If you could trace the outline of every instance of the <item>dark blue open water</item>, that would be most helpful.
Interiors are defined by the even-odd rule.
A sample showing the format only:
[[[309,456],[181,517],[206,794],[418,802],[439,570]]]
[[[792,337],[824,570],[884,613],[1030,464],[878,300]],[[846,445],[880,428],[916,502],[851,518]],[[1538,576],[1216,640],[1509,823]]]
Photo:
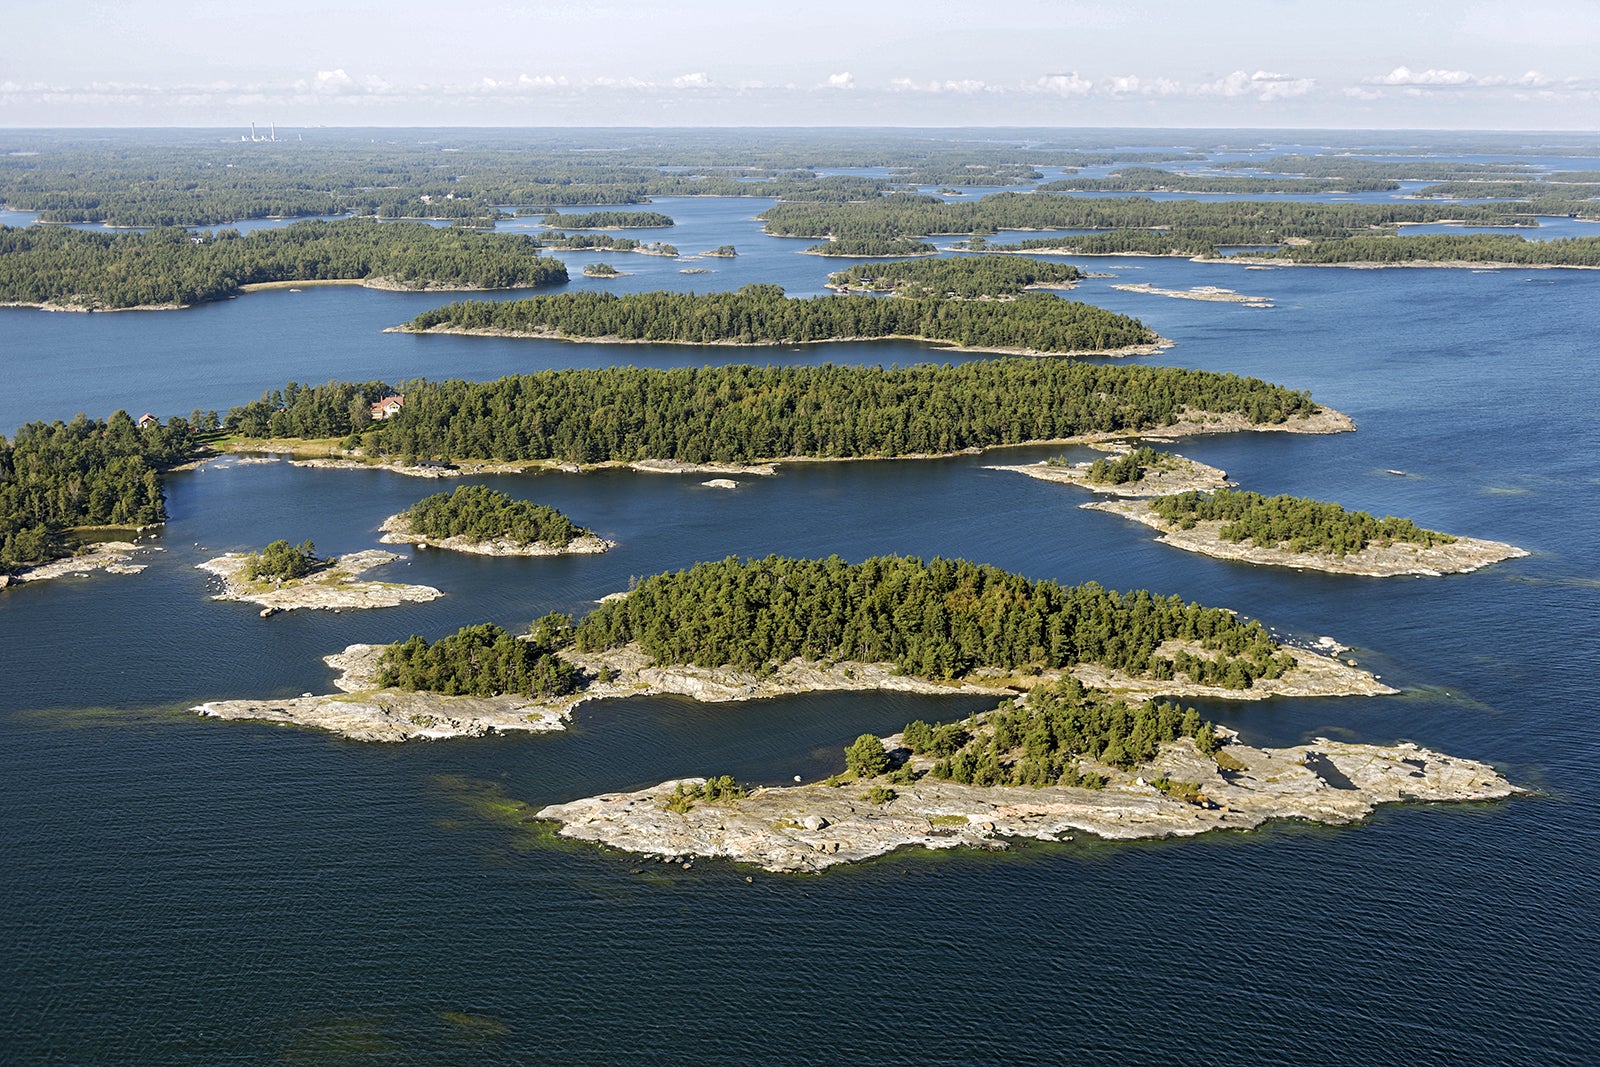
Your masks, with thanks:
[[[398,476],[221,463],[169,480],[171,516],[142,575],[64,580],[0,592],[0,1061],[22,1064],[899,1063],[1587,1063],[1597,1058],[1595,959],[1600,959],[1600,735],[1593,699],[1600,651],[1599,274],[1587,271],[1276,270],[1109,257],[1074,296],[1140,316],[1179,345],[1150,361],[1241,372],[1304,388],[1360,423],[1354,435],[1196,437],[1180,447],[1262,493],[1296,492],[1530,548],[1533,556],[1466,577],[1377,581],[1221,563],[1155,545],[1144,528],[1080,509],[1075,491],[982,468],[1059,452],[1032,448],[941,461],[798,465],[723,493],[688,478],[618,472],[495,480],[620,542],[609,555],[565,560],[458,559],[423,553],[392,569],[448,592],[430,605],[260,620],[251,607],[213,602],[197,561],[283,535],[335,553],[372,546],[381,519],[441,486]],[[1024,845],[1007,854],[904,854],[816,878],[776,878],[714,862],[634,876],[631,858],[552,841],[501,802],[545,803],[702,772],[768,782],[829,773],[854,735],[976,710],[983,700],[837,694],[715,708],[665,698],[585,706],[566,733],[382,747],[265,725],[201,722],[182,709],[209,697],[302,693],[328,684],[320,656],[353,641],[442,634],[484,618],[515,627],[549,610],[580,611],[630,578],[727,554],[962,555],[1041,577],[1152,589],[1235,608],[1294,638],[1334,635],[1405,695],[1390,698],[1205,705],[1204,712],[1262,743],[1292,743],[1317,735],[1416,742],[1495,763],[1541,795],[1489,806],[1388,808],[1359,828],[1289,826],[1181,843]],[[494,376],[541,367],[722,362],[730,351],[382,334],[437,298],[341,288],[266,293],[183,312],[70,315],[0,310],[0,428],[84,411],[221,409],[292,379]],[[670,260],[618,255],[619,288],[725,288],[760,280],[815,294],[834,262],[794,254],[809,243],[760,237],[756,200],[678,200],[657,206],[680,221],[661,237],[688,253],[732,242],[743,255],[691,276]],[[1273,299],[1271,311],[1121,292],[1114,281],[1222,285]],[[761,350],[760,360],[899,362],[945,357],[920,345]]]

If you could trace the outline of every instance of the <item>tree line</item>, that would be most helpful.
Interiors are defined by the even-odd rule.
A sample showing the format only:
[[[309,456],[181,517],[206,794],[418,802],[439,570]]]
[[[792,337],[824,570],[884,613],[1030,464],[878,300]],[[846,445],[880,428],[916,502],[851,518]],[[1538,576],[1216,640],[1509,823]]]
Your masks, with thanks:
[[[598,211],[574,214],[549,213],[540,221],[547,226],[571,229],[666,228],[675,226],[675,222],[670,216],[657,212]]]
[[[464,485],[449,493],[438,493],[420,500],[400,514],[406,532],[439,540],[460,536],[474,542],[505,540],[524,545],[541,544],[562,549],[573,540],[588,535],[590,531],[573,523],[559,511],[551,507],[513,498],[482,485]]]
[[[1136,319],[1097,307],[1048,295],[1006,302],[953,301],[940,298],[882,300],[860,295],[787,298],[779,285],[750,284],[734,292],[702,294],[657,291],[619,295],[589,291],[561,293],[512,301],[461,301],[417,315],[406,328],[420,332],[435,328],[557,335],[574,339],[609,338],[677,343],[789,344],[849,339],[910,338],[984,349],[1020,349],[1058,353],[1112,350],[1156,341],[1156,334]]]
[[[1323,553],[1341,556],[1362,551],[1370,543],[1386,544],[1396,541],[1431,546],[1455,542],[1451,535],[1417,527],[1412,521],[1391,516],[1379,519],[1364,511],[1348,512],[1340,504],[1284,495],[1268,498],[1255,492],[1220,489],[1210,492],[1191,491],[1158,498],[1150,504],[1162,520],[1190,530],[1200,521],[1223,521],[1219,536],[1231,542],[1247,541],[1265,547],[1285,546],[1288,551]]]
[[[1327,265],[1350,263],[1471,262],[1539,266],[1600,266],[1600,237],[1576,237],[1539,241],[1506,234],[1426,234],[1409,236],[1358,236],[1278,249],[1271,253],[1272,257],[1297,263]]]
[[[1032,286],[1070,287],[1082,277],[1075,266],[1019,256],[974,256],[953,258],[931,258],[860,264],[829,275],[828,287],[846,290],[869,290],[880,293],[889,292],[902,297],[943,297],[964,299],[1015,296]]]
[[[341,280],[377,280],[410,288],[446,287],[503,288],[557,284],[568,280],[562,262],[539,255],[537,242],[527,236],[439,228],[420,223],[377,223],[360,219],[329,222],[313,221],[243,235],[233,230],[199,235],[176,229],[107,234],[57,227],[0,228],[0,302],[115,307],[186,305],[223,298],[252,283]]]
[[[379,658],[376,680],[379,687],[426,691],[450,695],[490,696],[509,693],[531,697],[564,695],[577,691],[582,674],[550,646],[534,640],[519,639],[498,626],[488,623],[464,627],[457,632],[431,643],[417,634],[387,647]]]
[[[190,458],[193,448],[190,424],[182,418],[141,429],[124,410],[105,420],[90,420],[81,414],[69,423],[28,422],[9,441],[0,435],[0,573],[10,573],[72,553],[66,534],[78,526],[141,526],[164,521],[166,514],[161,472]]]
[[[1105,783],[1102,775],[1081,765],[1081,759],[1130,771],[1154,758],[1162,745],[1183,737],[1192,738],[1202,753],[1211,754],[1219,748],[1213,725],[1202,721],[1195,709],[1152,700],[1136,704],[1087,688],[1069,676],[1034,687],[1022,702],[1007,700],[992,712],[965,722],[930,725],[920,720],[907,725],[901,736],[911,753],[935,758],[931,776],[977,786],[1040,786],[1059,785],[1095,788]]]
[[[456,380],[405,383],[406,406],[391,419],[372,424],[365,406],[394,388],[383,383],[294,385],[229,411],[223,423],[229,432],[255,437],[345,437],[371,454],[449,459],[556,460],[586,463],[663,458],[697,462],[803,457],[834,458],[947,454],[967,449],[1062,439],[1090,433],[1137,432],[1174,424],[1187,413],[1236,413],[1261,426],[1320,411],[1307,393],[1240,376],[1172,367],[1150,368],[1030,359],[995,359],[957,365],[764,367],[745,365],[665,369],[622,367],[546,371],[480,383]]]
[[[1237,194],[1250,195],[1289,194],[1324,195],[1332,192],[1363,192],[1392,191],[1400,188],[1399,183],[1390,178],[1348,176],[1271,178],[1190,174],[1149,167],[1128,167],[1114,171],[1105,178],[1069,178],[1042,184],[1034,190],[1041,193],[1083,192],[1087,191],[1137,193]]]
[[[1211,652],[1185,673],[1195,682],[1247,689],[1255,678],[1279,676],[1293,663],[1257,622],[1244,622],[1229,612],[1140,591],[1118,594],[1092,583],[1070,588],[962,560],[875,557],[853,565],[835,556],[821,561],[770,556],[759,560],[726,559],[644,579],[622,599],[604,603],[575,625],[577,649],[590,653],[636,643],[657,662],[769,672],[792,658],[892,663],[905,674],[934,679],[957,679],[981,668],[1058,670],[1089,662],[1134,675],[1173,679],[1180,663],[1158,651],[1165,640],[1196,642]]]
[[[1217,231],[1237,237],[1228,244],[1277,243],[1288,237],[1340,237],[1375,227],[1391,227],[1400,223],[1457,220],[1480,225],[1533,225],[1518,215],[1515,204],[1466,205],[1462,204],[1155,200],[1142,197],[1108,198],[1069,197],[1000,192],[974,202],[948,203],[935,197],[893,194],[860,203],[836,204],[780,203],[759,215],[770,235],[798,237],[869,238],[924,237],[943,234],[990,235],[1001,229],[1170,230],[1178,235],[1189,230]]]

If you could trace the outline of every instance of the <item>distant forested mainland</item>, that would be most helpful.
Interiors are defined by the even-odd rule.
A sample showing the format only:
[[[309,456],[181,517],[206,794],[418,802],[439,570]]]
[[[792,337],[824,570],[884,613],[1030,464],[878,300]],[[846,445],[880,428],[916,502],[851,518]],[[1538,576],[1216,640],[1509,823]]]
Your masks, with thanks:
[[[350,219],[327,222],[309,221],[243,235],[233,230],[202,234],[171,228],[143,232],[99,233],[60,227],[0,228],[0,303],[107,309],[149,306],[184,306],[234,295],[244,285],[269,282],[356,281],[409,289],[448,288],[496,289],[557,284],[568,280],[562,262],[538,255],[538,242],[525,235],[484,233],[412,222],[383,223]]]
[[[1020,256],[975,255],[967,257],[901,260],[860,264],[829,275],[828,287],[845,291],[862,290],[908,297],[946,297],[962,299],[1015,296],[1031,287],[1068,288],[1081,278],[1080,270],[1071,265]]]
[[[420,333],[432,329],[555,335],[571,339],[612,339],[677,343],[790,344],[846,340],[907,338],[987,350],[1015,350],[1065,354],[1117,350],[1157,342],[1158,336],[1135,318],[1045,294],[1007,302],[954,301],[940,298],[882,300],[863,295],[787,298],[781,286],[754,283],[731,293],[696,294],[661,291],[620,295],[594,292],[571,292],[514,301],[463,301],[421,313],[406,328]]]
[[[1238,415],[1252,424],[1275,425],[1320,411],[1307,393],[1236,375],[1170,367],[1146,368],[1015,358],[886,369],[868,366],[763,367],[742,365],[670,369],[619,367],[546,371],[488,382],[446,381],[405,383],[405,406],[390,420],[372,422],[367,404],[397,388],[381,382],[290,386],[228,411],[225,429],[246,437],[339,438],[373,456],[595,462],[658,459],[731,462],[788,457],[845,458],[946,454],[966,449],[1160,428],[1201,413]]]
[[[32,422],[21,427],[12,441],[0,436],[0,574],[8,574],[73,553],[68,531],[80,526],[138,526],[161,522],[166,518],[161,472],[190,458],[194,447],[190,421],[178,418],[140,428],[124,410],[103,421],[79,416],[69,423]]]
[[[935,679],[959,678],[977,669],[1059,669],[1087,663],[1167,681],[1182,673],[1193,682],[1245,689],[1257,678],[1278,678],[1294,662],[1257,622],[1243,622],[1232,613],[1142,591],[1120,594],[1091,583],[1069,588],[962,560],[875,557],[854,565],[834,556],[820,561],[771,556],[757,560],[726,559],[644,579],[624,598],[604,603],[576,624],[576,647],[589,653],[637,642],[657,663],[731,666],[762,673],[795,658],[893,663],[905,674]],[[1211,655],[1161,651],[1166,641],[1193,643]]]
[[[1398,541],[1429,547],[1455,542],[1454,536],[1417,527],[1412,521],[1391,516],[1379,519],[1364,511],[1349,512],[1339,504],[1286,495],[1269,498],[1255,492],[1220,489],[1210,492],[1191,491],[1157,498],[1150,505],[1162,520],[1188,530],[1200,521],[1221,520],[1220,537],[1231,542],[1248,541],[1261,547],[1285,547],[1290,552],[1321,553],[1341,556],[1359,552],[1372,543],[1385,544]]]

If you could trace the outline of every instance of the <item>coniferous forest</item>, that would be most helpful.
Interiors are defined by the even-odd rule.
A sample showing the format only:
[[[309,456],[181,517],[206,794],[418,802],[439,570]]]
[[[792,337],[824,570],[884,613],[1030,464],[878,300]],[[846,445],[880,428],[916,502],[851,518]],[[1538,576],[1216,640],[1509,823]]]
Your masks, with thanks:
[[[562,262],[538,255],[539,244],[527,235],[483,233],[411,222],[382,223],[353,219],[329,222],[309,221],[243,235],[233,230],[197,234],[174,228],[111,234],[56,227],[0,228],[0,303],[47,304],[76,307],[184,306],[234,295],[244,285],[273,282],[349,280],[409,288],[507,288],[557,284],[568,280]]]
[[[799,367],[734,365],[664,370],[623,367],[548,371],[480,383],[455,380],[407,383],[405,407],[390,420],[373,424],[365,415],[365,404],[393,389],[382,383],[290,386],[227,412],[225,429],[247,437],[345,437],[371,455],[444,459],[553,460],[587,463],[649,459],[733,462],[787,457],[850,458],[920,455],[1162,427],[1199,412],[1236,414],[1261,426],[1319,412],[1309,394],[1238,375],[1183,369],[1099,365],[1039,359],[995,359],[950,366],[922,365],[900,368],[830,365]]]
[[[436,328],[554,335],[574,339],[610,339],[681,343],[791,344],[849,339],[912,338],[973,348],[1030,350],[1051,353],[1111,350],[1156,342],[1156,334],[1134,318],[1046,294],[1004,302],[957,301],[940,298],[883,300],[861,295],[788,298],[776,284],[753,284],[735,291],[700,295],[663,291],[618,295],[588,291],[563,293],[511,301],[461,301],[417,315],[407,327],[418,332]]]
[[[161,522],[167,517],[160,472],[189,458],[193,448],[190,423],[180,418],[141,429],[124,410],[105,420],[90,420],[81,415],[69,423],[28,423],[9,441],[0,435],[0,575],[71,553],[63,534],[77,526],[137,526]]]
[[[1291,552],[1327,553],[1342,556],[1363,550],[1370,543],[1408,542],[1426,547],[1454,542],[1454,536],[1417,527],[1412,521],[1391,516],[1379,519],[1363,511],[1348,512],[1340,504],[1284,495],[1268,498],[1255,492],[1221,489],[1209,492],[1191,491],[1154,499],[1152,506],[1159,517],[1188,530],[1199,521],[1222,520],[1219,536],[1232,542],[1247,541],[1263,547],[1285,546]]]
[[[769,671],[793,658],[893,663],[905,674],[935,679],[959,678],[979,668],[1052,669],[1092,663],[1131,674],[1169,680],[1182,673],[1193,682],[1245,689],[1257,678],[1278,678],[1293,662],[1256,622],[1243,622],[1231,613],[1141,591],[1120,594],[1091,583],[1071,588],[960,560],[875,557],[853,565],[837,557],[810,561],[771,556],[758,560],[726,559],[644,579],[623,599],[602,604],[576,625],[577,648],[593,652],[637,642],[656,662]],[[1197,643],[1210,654],[1158,651],[1169,640]]]
[[[479,485],[463,485],[449,493],[438,493],[422,499],[401,513],[402,524],[409,533],[439,540],[460,536],[477,543],[504,539],[521,544],[543,544],[559,548],[591,532],[573,523],[559,511],[550,507],[512,498],[501,492]]]

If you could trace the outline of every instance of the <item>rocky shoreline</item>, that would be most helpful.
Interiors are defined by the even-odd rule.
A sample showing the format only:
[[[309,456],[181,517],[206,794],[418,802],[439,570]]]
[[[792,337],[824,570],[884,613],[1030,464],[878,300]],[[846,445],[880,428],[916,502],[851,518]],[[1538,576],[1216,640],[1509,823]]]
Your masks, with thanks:
[[[1529,555],[1528,551],[1505,543],[1460,536],[1450,543],[1430,546],[1398,541],[1385,545],[1373,543],[1360,552],[1341,557],[1318,553],[1298,553],[1275,547],[1264,547],[1245,542],[1229,542],[1219,535],[1224,524],[1221,520],[1203,521],[1188,530],[1169,526],[1155,513],[1148,501],[1129,500],[1092,502],[1080,505],[1086,509],[1106,511],[1160,530],[1159,541],[1173,547],[1218,558],[1259,564],[1373,577],[1428,576],[1471,572],[1492,564]]]
[[[43,581],[68,576],[84,576],[101,571],[113,574],[136,574],[146,569],[147,564],[131,562],[136,552],[146,551],[145,547],[126,541],[109,541],[92,544],[76,555],[41,564],[11,575],[0,574],[0,590],[14,584]]]
[[[807,340],[761,341],[745,342],[727,339],[706,341],[655,340],[624,338],[614,335],[572,336],[554,330],[516,331],[496,327],[469,328],[440,325],[418,330],[403,324],[386,328],[383,332],[497,337],[536,340],[553,340],[574,343],[616,345],[674,345],[755,348],[794,347],[841,343],[903,341],[925,344],[942,351],[983,353],[1044,358],[1051,357],[1095,356],[1119,357],[1158,354],[1177,342],[1158,336],[1151,342],[1106,349],[1077,349],[1062,351],[1012,347],[959,345],[938,339],[907,335],[889,335],[870,337],[847,336]],[[898,256],[876,258],[907,258]]]
[[[577,693],[547,698],[504,696],[482,698],[377,688],[375,662],[386,646],[357,644],[324,659],[344,674],[333,683],[341,692],[276,700],[218,700],[192,709],[216,718],[278,722],[325,729],[355,740],[388,742],[477,736],[509,730],[561,730],[574,707],[584,702],[625,697],[680,696],[707,703],[733,702],[815,692],[874,691],[1011,696],[1062,676],[1062,670],[1022,675],[980,669],[959,680],[941,682],[899,674],[893,664],[791,660],[766,676],[727,668],[656,664],[635,645],[591,654],[563,650],[562,655],[580,668],[590,680]],[[1298,663],[1280,679],[1258,679],[1251,689],[1237,690],[1129,676],[1093,665],[1080,665],[1070,672],[1086,685],[1142,700],[1147,696],[1216,696],[1238,700],[1260,700],[1275,696],[1385,695],[1397,692],[1359,668],[1313,651],[1289,648]],[[1170,642],[1161,649],[1168,655],[1180,646]]]
[[[382,550],[368,550],[339,557],[328,566],[300,579],[250,581],[242,574],[250,555],[246,553],[232,553],[195,566],[222,579],[224,590],[211,598],[253,603],[263,606],[262,617],[295,609],[336,610],[376,608],[431,601],[445,595],[439,590],[429,586],[359,580],[359,574],[404,558],[398,554]]]
[[[1117,290],[1183,299],[1217,302],[1237,303],[1254,308],[1270,308],[1275,307],[1270,298],[1240,294],[1233,290],[1214,286],[1199,286],[1186,290],[1160,288],[1150,282],[1117,284],[1110,287]]]
[[[603,553],[616,546],[614,542],[590,533],[573,539],[564,545],[554,545],[543,542],[517,542],[504,537],[485,541],[476,541],[461,535],[440,539],[436,539],[413,533],[406,528],[404,513],[390,516],[380,526],[383,535],[379,539],[382,543],[409,545],[421,548],[443,550],[482,555],[532,557]]]
[[[1070,465],[1051,464],[1048,460],[1024,465],[991,465],[984,469],[1024,474],[1040,480],[1077,486],[1093,492],[1128,498],[1144,498],[1190,491],[1208,491],[1234,485],[1223,470],[1176,454],[1167,454],[1164,465],[1149,466],[1138,481],[1115,484],[1090,482],[1087,477],[1092,464],[1087,462]],[[1104,449],[1114,456],[1127,455],[1131,450],[1127,445]]]
[[[666,806],[680,784],[675,780],[636,792],[610,793],[543,808],[535,816],[559,823],[557,834],[652,858],[684,862],[700,857],[720,857],[779,873],[814,873],[911,847],[1006,849],[1008,839],[1070,841],[1080,832],[1108,840],[1186,837],[1217,830],[1252,830],[1273,819],[1293,819],[1331,825],[1360,822],[1379,804],[1411,802],[1480,802],[1505,798],[1522,791],[1485,763],[1444,755],[1412,744],[1368,745],[1319,738],[1310,744],[1278,749],[1258,748],[1233,741],[1222,748],[1228,771],[1185,739],[1166,744],[1154,760],[1132,772],[1096,765],[1107,780],[1105,788],[975,786],[923,776],[912,784],[896,786],[885,803],[870,798],[859,781],[841,785],[823,783],[758,789],[736,800],[698,800],[681,812]],[[1199,787],[1196,794],[1173,796],[1154,784],[1162,778]],[[899,737],[890,737],[885,748],[899,749]]]

